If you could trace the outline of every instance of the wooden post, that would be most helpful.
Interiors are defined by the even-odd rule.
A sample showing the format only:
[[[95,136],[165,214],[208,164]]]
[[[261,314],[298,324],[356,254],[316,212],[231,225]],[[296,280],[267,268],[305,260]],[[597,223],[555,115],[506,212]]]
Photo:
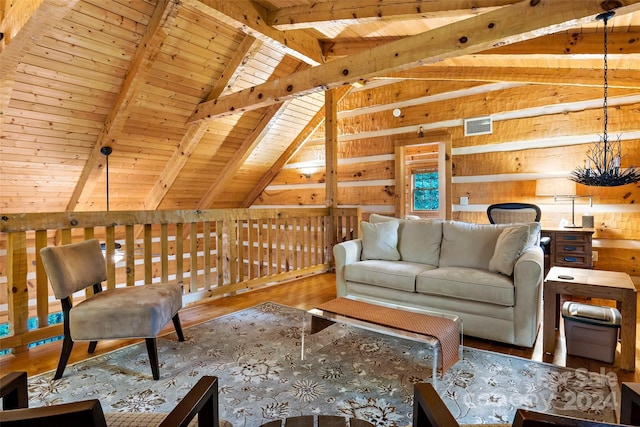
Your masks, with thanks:
[[[336,243],[337,229],[333,210],[338,207],[337,196],[338,170],[338,144],[337,111],[337,99],[334,89],[325,91],[325,152],[326,159],[325,205],[331,209],[328,220],[327,229],[327,247],[325,248],[326,256],[332,266],[333,264],[332,248]]]
[[[37,230],[35,238],[36,249],[35,253],[36,259],[36,299],[38,323],[38,327],[43,327],[48,325],[48,281],[40,253],[40,249],[47,246],[47,230]]]
[[[27,281],[27,245],[26,232],[15,232],[7,234],[7,279],[9,318],[9,323],[13,336],[27,332],[28,328],[28,313],[29,309],[28,305],[29,299]],[[19,353],[27,351],[27,345],[12,348],[14,353]]]
[[[165,283],[168,281],[168,263],[169,265],[168,256],[168,223],[162,223],[161,226],[161,281]]]
[[[133,225],[127,224],[125,227],[125,254],[126,276],[126,286],[135,286],[135,279],[136,281],[135,272],[135,230]],[[150,283],[150,280],[146,281],[150,275],[150,260],[147,259],[145,254],[145,261],[144,265],[145,279],[146,284]],[[144,226],[145,232],[147,234],[147,225]],[[150,225],[148,225],[148,231],[150,234]],[[147,238],[145,233],[145,243]]]
[[[189,292],[196,292],[198,289],[198,263],[197,248],[198,244],[197,239],[197,230],[198,224],[195,222],[191,222],[190,227],[190,251],[189,286]]]

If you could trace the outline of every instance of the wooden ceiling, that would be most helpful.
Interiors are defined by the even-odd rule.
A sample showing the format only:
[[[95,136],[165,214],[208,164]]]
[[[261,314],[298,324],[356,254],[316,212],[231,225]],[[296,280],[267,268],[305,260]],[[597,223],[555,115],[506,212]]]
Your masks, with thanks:
[[[619,7],[615,20],[610,23],[609,66],[615,77],[613,87],[638,89],[640,62],[640,0],[597,1],[507,0],[357,0],[351,1],[261,0],[0,0],[1,33],[0,70],[0,206],[4,212],[94,211],[106,209],[105,145],[114,149],[108,159],[110,210],[197,209],[247,207],[323,121],[324,89],[337,88],[342,97],[353,87],[379,87],[405,80],[524,83],[600,86],[602,57],[602,23],[593,19],[605,7]]]

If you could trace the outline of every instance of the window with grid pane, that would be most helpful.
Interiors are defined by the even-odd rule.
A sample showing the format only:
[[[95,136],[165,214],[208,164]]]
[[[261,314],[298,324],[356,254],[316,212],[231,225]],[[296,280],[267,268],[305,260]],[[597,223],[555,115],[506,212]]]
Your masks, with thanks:
[[[412,189],[413,211],[430,211],[439,209],[439,179],[437,171],[429,170],[417,170],[412,175]]]

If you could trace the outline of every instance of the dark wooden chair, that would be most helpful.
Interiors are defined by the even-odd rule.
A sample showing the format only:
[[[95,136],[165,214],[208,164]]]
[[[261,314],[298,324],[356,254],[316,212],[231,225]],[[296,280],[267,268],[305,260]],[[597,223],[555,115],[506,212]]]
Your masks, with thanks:
[[[640,415],[640,383],[623,383],[621,403],[621,424],[614,424],[594,421],[558,415],[547,414],[521,409],[517,409],[512,427],[544,427],[555,426],[578,427],[599,427],[629,425],[639,425]],[[413,427],[455,427],[460,426],[430,383],[417,383],[414,388]]]
[[[558,415],[548,414],[521,409],[517,409],[515,417],[512,426],[515,427],[547,427],[551,426],[574,427],[597,427],[622,426],[622,424],[615,424],[576,418]]]
[[[414,387],[413,422],[413,427],[457,427],[459,424],[450,412],[432,385],[428,383],[417,383]]]
[[[54,379],[61,379],[75,341],[89,341],[88,353],[94,353],[98,340],[132,338],[145,338],[153,379],[159,380],[159,370],[156,337],[169,320],[172,320],[179,340],[184,341],[178,311],[182,306],[182,287],[178,284],[158,284],[110,289],[103,292],[101,283],[107,279],[106,265],[99,241],[93,238],[84,242],[41,248],[42,261],[56,298],[60,299],[64,315],[64,337],[62,351]],[[72,293],[93,287],[93,294],[73,307],[71,298]]]
[[[99,400],[95,399],[36,408],[28,408],[27,376],[26,372],[13,372],[0,378],[0,396],[3,401],[3,409],[0,413],[0,424],[4,427],[64,427],[75,426],[98,427],[107,427],[110,417],[117,425],[155,426],[166,427],[185,427],[197,416],[198,427],[217,427],[230,424],[226,422],[220,422],[218,410],[218,377],[203,376],[169,414],[152,414],[148,413],[138,414],[135,420],[135,424],[118,418],[130,414],[124,413],[104,414]],[[156,422],[160,418],[160,423]]]
[[[640,383],[624,382],[621,387],[621,406],[620,419],[621,423],[637,426],[640,426]]]

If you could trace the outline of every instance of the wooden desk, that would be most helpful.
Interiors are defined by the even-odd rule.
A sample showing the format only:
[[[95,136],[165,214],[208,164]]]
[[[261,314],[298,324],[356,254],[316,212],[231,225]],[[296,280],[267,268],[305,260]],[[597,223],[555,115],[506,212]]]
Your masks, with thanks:
[[[541,237],[551,237],[549,249],[548,267],[558,266],[565,267],[588,268],[593,268],[592,253],[592,236],[594,232],[594,228],[546,228],[541,231]]]
[[[552,267],[545,280],[543,290],[544,307],[543,334],[543,352],[553,354],[555,349],[555,333],[560,307],[560,295],[570,295],[615,300],[623,318],[620,331],[621,351],[620,368],[624,370],[635,371],[636,318],[637,302],[637,291],[628,274],[620,272],[604,271],[562,267]],[[570,276],[574,279],[562,279],[558,276]]]

